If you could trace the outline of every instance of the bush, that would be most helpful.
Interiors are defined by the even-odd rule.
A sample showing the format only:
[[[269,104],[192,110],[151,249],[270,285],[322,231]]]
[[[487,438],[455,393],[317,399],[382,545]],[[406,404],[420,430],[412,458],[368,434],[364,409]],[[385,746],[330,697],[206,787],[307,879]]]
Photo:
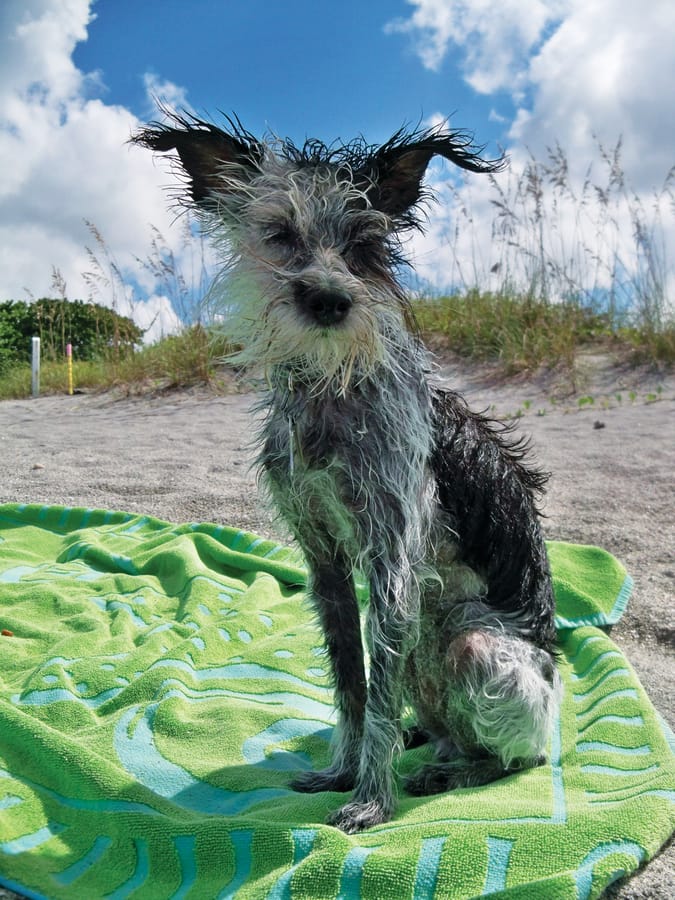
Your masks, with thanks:
[[[142,341],[143,331],[129,318],[121,316],[112,310],[99,304],[43,298],[33,302],[15,301],[0,302],[0,373],[10,365],[19,362],[29,362],[31,355],[31,337],[38,336],[41,340],[41,353],[43,358],[51,360],[64,359],[67,343],[72,344],[74,357],[81,360],[94,360],[113,352],[117,354],[130,352]]]

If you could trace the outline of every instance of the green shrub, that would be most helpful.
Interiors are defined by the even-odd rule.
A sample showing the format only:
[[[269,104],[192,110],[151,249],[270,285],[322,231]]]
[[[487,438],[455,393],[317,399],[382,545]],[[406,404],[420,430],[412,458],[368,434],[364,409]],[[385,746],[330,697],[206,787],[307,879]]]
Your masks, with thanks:
[[[53,360],[64,359],[66,351],[66,344],[72,344],[74,357],[79,360],[93,360],[111,352],[117,354],[130,352],[141,342],[144,331],[131,320],[102,305],[75,300],[43,298],[33,302],[15,301],[0,302],[0,371],[10,363],[29,362],[31,357],[31,337],[38,336],[41,340],[41,354],[43,359]]]

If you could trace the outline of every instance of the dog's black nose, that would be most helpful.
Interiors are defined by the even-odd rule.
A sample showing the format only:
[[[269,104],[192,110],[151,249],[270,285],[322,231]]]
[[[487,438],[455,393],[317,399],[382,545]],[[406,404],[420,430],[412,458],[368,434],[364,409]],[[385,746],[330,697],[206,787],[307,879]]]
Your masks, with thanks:
[[[326,327],[338,324],[346,318],[353,303],[351,296],[347,293],[336,290],[325,290],[301,286],[296,289],[296,299],[303,312],[321,326]]]

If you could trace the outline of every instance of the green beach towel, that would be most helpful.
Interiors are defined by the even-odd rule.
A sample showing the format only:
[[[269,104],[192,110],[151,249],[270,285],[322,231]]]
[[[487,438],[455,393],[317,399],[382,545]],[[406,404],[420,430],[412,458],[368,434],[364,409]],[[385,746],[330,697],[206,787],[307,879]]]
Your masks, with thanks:
[[[293,772],[325,765],[334,715],[321,638],[303,601],[304,570],[293,551],[233,528],[199,524],[173,525],[146,517],[94,510],[7,505],[0,509],[0,883],[30,897],[199,900],[233,897],[276,900],[338,898],[582,898],[598,896],[607,884],[652,857],[675,829],[675,762],[670,735],[618,647],[597,626],[617,621],[630,593],[630,579],[615,558],[596,548],[553,543],[549,547],[556,588],[565,692],[561,715],[553,733],[550,764],[481,787],[419,799],[402,795],[393,821],[352,837],[324,824],[327,813],[345,800],[343,794],[294,794],[287,785]],[[429,746],[406,752],[397,767],[404,775],[430,756]]]

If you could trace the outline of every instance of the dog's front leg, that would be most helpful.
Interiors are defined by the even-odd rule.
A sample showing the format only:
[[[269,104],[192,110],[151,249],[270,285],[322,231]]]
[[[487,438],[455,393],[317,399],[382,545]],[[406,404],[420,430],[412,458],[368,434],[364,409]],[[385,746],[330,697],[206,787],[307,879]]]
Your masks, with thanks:
[[[403,671],[408,653],[416,638],[417,602],[416,584],[406,563],[388,563],[381,556],[376,562],[371,580],[371,594],[366,624],[370,656],[369,684],[358,777],[352,799],[329,817],[329,823],[348,833],[354,833],[387,821],[393,813],[395,802],[393,759],[401,744],[401,716]]]
[[[359,610],[350,569],[341,558],[328,563],[312,560],[306,550],[312,575],[310,595],[321,624],[332,670],[335,702],[339,718],[332,750],[331,765],[323,771],[302,773],[293,780],[292,786],[295,790],[307,792],[351,790],[356,782],[362,745],[367,688],[361,637]]]

